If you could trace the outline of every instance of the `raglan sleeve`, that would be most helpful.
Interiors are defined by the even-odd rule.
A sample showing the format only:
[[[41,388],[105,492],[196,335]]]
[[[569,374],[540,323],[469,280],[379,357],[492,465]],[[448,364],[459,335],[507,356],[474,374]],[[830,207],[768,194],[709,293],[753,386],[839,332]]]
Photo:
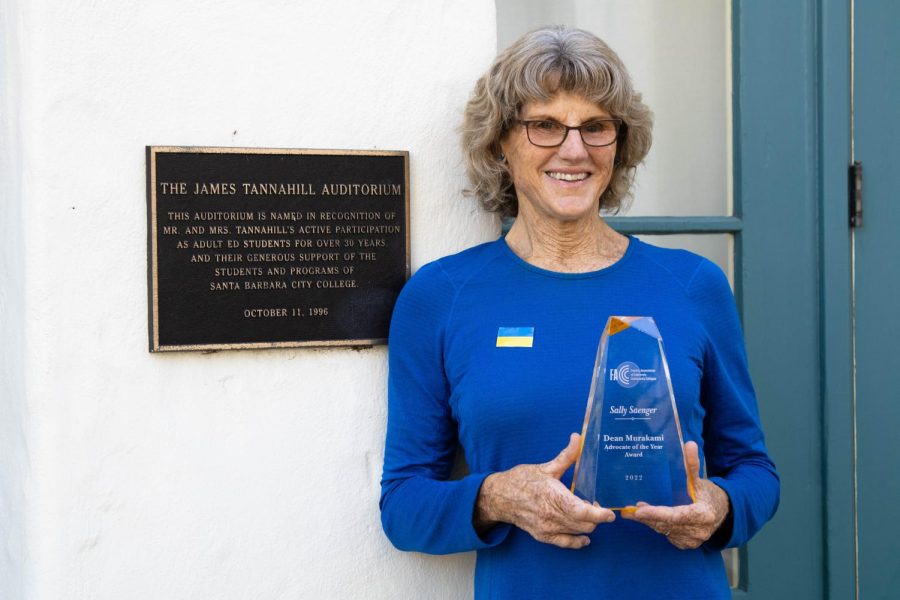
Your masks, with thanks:
[[[704,260],[699,266],[691,282],[690,290],[706,332],[706,343],[701,389],[701,400],[706,411],[703,428],[705,462],[708,478],[722,488],[729,496],[731,511],[724,524],[705,545],[716,550],[743,545],[773,516],[779,503],[780,481],[774,464],[767,451],[758,410],[755,392],[751,381],[743,336],[733,296],[725,275],[711,262]]]
[[[449,480],[458,445],[457,426],[449,406],[451,390],[445,372],[443,358],[446,325],[455,300],[456,288],[439,263],[430,263],[419,270],[403,289],[394,308],[389,337],[388,414],[380,503],[382,526],[388,538],[398,549],[440,554],[480,549],[498,544],[506,537],[510,526],[498,526],[480,537],[473,526],[473,511],[482,482],[490,473],[470,474],[458,480]]]

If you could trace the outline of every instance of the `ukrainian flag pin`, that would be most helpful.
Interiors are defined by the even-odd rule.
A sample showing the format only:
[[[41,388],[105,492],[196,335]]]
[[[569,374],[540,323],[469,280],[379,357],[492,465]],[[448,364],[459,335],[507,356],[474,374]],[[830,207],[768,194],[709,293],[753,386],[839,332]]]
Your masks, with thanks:
[[[516,347],[529,348],[533,347],[534,327],[499,327],[496,342],[496,347]]]

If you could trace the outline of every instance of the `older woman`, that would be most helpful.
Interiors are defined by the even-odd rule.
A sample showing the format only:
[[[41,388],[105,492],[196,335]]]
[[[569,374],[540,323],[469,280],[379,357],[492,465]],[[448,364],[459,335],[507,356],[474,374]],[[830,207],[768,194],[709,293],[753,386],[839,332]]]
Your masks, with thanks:
[[[599,214],[619,207],[651,142],[651,119],[619,58],[604,42],[584,31],[555,28],[529,33],[500,55],[477,84],[466,110],[463,138],[473,192],[487,209],[516,219],[507,236],[423,266],[409,282],[397,302],[390,332],[389,414],[381,504],[384,529],[397,548],[433,553],[478,550],[475,584],[476,598],[731,598],[719,550],[744,543],[773,515],[778,501],[779,481],[764,444],[733,297],[724,275],[710,262],[689,252],[660,249],[613,231]],[[585,502],[568,492],[582,422],[598,340],[609,315],[652,315],[663,334],[686,446],[686,460],[696,493],[695,504],[677,507],[639,505],[620,514]],[[462,446],[471,474],[450,480],[457,445]],[[700,477],[704,461],[708,479]]]

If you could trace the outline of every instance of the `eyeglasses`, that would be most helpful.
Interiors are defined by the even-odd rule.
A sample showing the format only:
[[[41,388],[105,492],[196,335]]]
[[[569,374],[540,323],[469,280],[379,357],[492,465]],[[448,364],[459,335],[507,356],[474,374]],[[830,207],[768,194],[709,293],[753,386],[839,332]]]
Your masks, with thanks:
[[[613,144],[617,140],[624,125],[622,119],[596,119],[577,126],[568,126],[552,120],[517,120],[518,123],[525,126],[528,139],[533,145],[547,148],[561,146],[565,141],[570,130],[578,130],[584,144],[591,147],[603,147]]]

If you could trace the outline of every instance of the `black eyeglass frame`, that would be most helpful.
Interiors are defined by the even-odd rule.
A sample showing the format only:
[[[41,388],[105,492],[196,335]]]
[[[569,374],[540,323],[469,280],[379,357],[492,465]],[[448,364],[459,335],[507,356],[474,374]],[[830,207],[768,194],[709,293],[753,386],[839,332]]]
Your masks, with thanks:
[[[569,126],[550,119],[538,119],[528,120],[516,119],[515,122],[524,126],[526,131],[526,137],[532,145],[543,148],[553,148],[558,147],[565,143],[571,130],[577,130],[582,142],[586,146],[594,148],[606,147],[615,143],[624,137],[627,126],[622,119],[616,118],[606,118],[602,119],[594,119],[577,126]],[[544,122],[551,122],[565,128],[565,132],[560,142],[552,145],[547,145],[535,143],[531,138],[529,125],[533,123],[542,123]],[[594,124],[599,122],[610,122],[615,123],[616,129],[616,135],[610,143],[596,145],[586,142],[583,135],[582,128],[588,125]]]

